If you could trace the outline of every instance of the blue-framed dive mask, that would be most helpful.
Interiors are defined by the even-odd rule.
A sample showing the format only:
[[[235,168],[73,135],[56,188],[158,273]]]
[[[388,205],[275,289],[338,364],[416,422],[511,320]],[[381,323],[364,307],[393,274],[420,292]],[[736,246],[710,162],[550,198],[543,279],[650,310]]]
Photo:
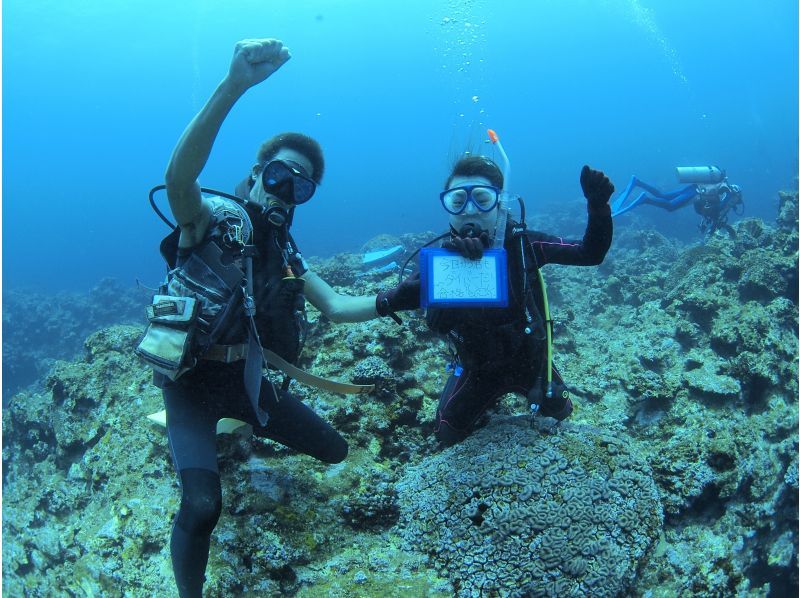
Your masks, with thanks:
[[[463,214],[470,202],[481,212],[489,212],[497,206],[500,192],[497,187],[486,185],[466,185],[448,189],[440,194],[440,199],[445,210],[451,214],[456,215]]]
[[[306,202],[314,195],[316,188],[316,182],[308,176],[300,165],[294,162],[286,160],[274,160],[269,162],[263,167],[261,175],[262,186],[267,193],[275,196],[288,204],[298,205]]]

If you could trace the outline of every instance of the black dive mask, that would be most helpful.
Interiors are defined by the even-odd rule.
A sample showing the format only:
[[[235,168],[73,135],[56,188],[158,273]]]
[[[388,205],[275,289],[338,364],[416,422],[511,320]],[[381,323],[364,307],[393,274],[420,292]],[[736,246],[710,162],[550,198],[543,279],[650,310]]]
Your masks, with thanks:
[[[292,161],[280,160],[274,160],[264,165],[261,175],[261,181],[265,192],[279,198],[285,203],[291,205],[298,205],[306,202],[314,195],[316,188],[316,182],[307,175],[302,166]]]

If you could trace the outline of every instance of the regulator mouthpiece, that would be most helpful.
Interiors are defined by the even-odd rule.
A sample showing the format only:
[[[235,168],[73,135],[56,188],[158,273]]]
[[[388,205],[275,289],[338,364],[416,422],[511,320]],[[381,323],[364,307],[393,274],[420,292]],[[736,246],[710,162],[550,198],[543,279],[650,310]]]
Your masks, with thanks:
[[[276,202],[270,202],[269,206],[264,213],[268,222],[274,226],[278,227],[282,226],[287,222],[288,214],[286,210]]]

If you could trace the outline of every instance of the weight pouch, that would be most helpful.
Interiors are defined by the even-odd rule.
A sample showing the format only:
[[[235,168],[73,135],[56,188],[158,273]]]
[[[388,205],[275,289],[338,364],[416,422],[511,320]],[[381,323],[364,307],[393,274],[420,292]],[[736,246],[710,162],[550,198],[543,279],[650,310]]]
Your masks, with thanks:
[[[136,354],[155,370],[174,381],[194,366],[196,361],[191,353],[193,336],[195,331],[195,324],[199,311],[199,305],[194,297],[177,297],[165,295],[155,295],[152,304],[147,306],[146,310],[149,322],[144,334],[135,350]]]

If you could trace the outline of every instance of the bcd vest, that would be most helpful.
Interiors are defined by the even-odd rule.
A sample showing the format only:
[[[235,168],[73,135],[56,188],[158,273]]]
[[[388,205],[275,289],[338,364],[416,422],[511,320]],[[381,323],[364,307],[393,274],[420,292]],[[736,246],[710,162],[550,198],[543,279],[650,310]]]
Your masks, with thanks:
[[[233,201],[215,197],[209,199],[212,212],[207,234],[199,244],[189,249],[178,248],[179,228],[162,240],[161,252],[169,267],[165,282],[148,310],[149,327],[136,352],[157,371],[174,380],[195,366],[213,344],[232,345],[247,341],[249,323],[244,304],[248,283],[247,261],[252,259],[252,293],[255,300],[255,326],[262,345],[273,350],[290,362],[296,361],[300,348],[301,319],[304,312],[303,281],[294,275],[302,273],[302,263],[285,230],[280,231],[268,226],[253,225],[253,221],[245,208]]]

